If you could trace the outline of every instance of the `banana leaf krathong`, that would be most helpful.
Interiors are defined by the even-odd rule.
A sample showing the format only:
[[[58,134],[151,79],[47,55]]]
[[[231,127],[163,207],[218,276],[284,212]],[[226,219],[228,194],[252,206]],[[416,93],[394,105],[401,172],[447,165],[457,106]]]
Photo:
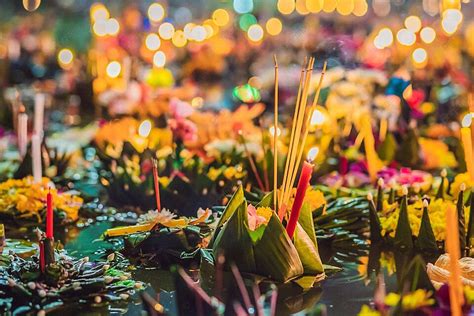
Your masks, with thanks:
[[[393,204],[384,199],[383,204],[388,210],[377,209],[371,195],[368,196],[368,200],[370,209],[370,239],[373,244],[383,244],[395,247],[401,249],[423,251],[423,253],[438,253],[443,247],[446,232],[444,227],[445,219],[444,212],[448,204],[457,207],[461,253],[470,252],[473,230],[469,228],[472,223],[473,210],[472,201],[474,195],[472,192],[470,198],[466,199],[464,194],[465,186],[461,186],[459,193],[455,201],[450,200],[438,192],[444,191],[443,183],[434,198],[426,195],[421,199],[415,194],[409,197],[407,188],[404,188],[404,192],[398,204]],[[411,221],[419,221],[419,229],[413,230],[414,225]],[[396,226],[391,228],[387,223],[392,222],[396,219]],[[436,220],[436,228],[433,224],[433,220]],[[469,217],[469,221],[465,220]]]
[[[107,230],[104,234],[105,239],[119,238],[123,238],[124,244],[123,253],[132,260],[134,264],[145,266],[151,266],[168,267],[175,264],[179,264],[183,266],[198,266],[201,253],[201,249],[207,246],[212,224],[211,210],[208,209],[202,212],[198,218],[187,218],[183,217],[175,218],[174,214],[164,209],[161,211],[152,211],[148,212],[149,218],[135,225],[122,227],[118,227]]]
[[[305,275],[313,275],[315,280],[324,276],[324,269],[319,254],[311,213],[308,206],[304,204],[298,223],[294,240],[290,239],[284,227],[275,212],[271,210],[267,223],[260,226],[254,230],[250,229],[247,211],[248,206],[242,187],[239,187],[227,205],[217,225],[212,241],[212,246],[215,256],[225,255],[227,263],[233,262],[244,273],[257,274],[279,282],[287,282]],[[269,208],[272,202],[271,195],[267,195],[256,207]]]
[[[88,257],[79,259],[70,256],[64,251],[54,249],[56,262],[47,266],[43,273],[40,269],[39,254],[30,254],[15,253],[15,248],[11,247],[10,254],[0,255],[0,313],[31,314],[42,312],[59,312],[63,309],[67,309],[67,305],[74,305],[78,308],[90,305],[99,308],[112,302],[127,302],[130,296],[143,287],[143,283],[132,280],[128,271],[129,263],[120,253],[111,253],[106,260],[89,262]],[[33,253],[37,252],[35,247]]]
[[[233,165],[232,162],[223,165],[219,162],[207,163],[196,155],[187,158],[177,166],[176,161],[173,155],[169,155],[159,158],[160,190],[164,207],[168,209],[179,210],[182,215],[192,215],[183,213],[198,206],[203,207],[210,207],[221,203],[222,197],[239,181],[244,180],[245,174],[237,164]],[[101,183],[105,187],[110,203],[118,207],[129,206],[142,211],[156,207],[153,186],[153,179],[151,175],[151,160],[157,157],[157,152],[147,149],[142,152],[137,151],[132,144],[125,142],[120,157],[116,158],[109,155],[99,147],[96,147],[98,156],[102,163],[102,169],[99,174]]]

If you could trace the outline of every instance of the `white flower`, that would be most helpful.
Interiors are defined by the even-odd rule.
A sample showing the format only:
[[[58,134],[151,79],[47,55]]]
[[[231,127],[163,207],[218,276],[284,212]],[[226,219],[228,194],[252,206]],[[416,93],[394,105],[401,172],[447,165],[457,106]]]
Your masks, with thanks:
[[[150,210],[145,214],[140,215],[139,219],[138,217],[138,222],[142,224],[149,223],[151,222],[163,224],[168,222],[176,217],[176,214],[175,214],[168,210],[163,208],[161,211],[155,210]]]

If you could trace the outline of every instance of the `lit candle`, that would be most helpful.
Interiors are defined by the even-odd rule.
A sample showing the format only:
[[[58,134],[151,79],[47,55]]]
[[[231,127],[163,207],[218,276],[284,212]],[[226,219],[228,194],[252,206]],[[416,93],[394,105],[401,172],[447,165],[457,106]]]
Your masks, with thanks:
[[[42,138],[43,134],[44,111],[45,99],[45,95],[40,93],[35,95],[34,104],[34,127],[33,131],[37,134]]]
[[[32,170],[34,181],[35,183],[39,183],[41,182],[42,174],[41,153],[41,142],[40,138],[38,134],[33,134],[32,139],[31,137],[32,147]]]
[[[310,181],[314,166],[312,162],[317,155],[319,151],[318,147],[313,147],[308,154],[308,161],[303,162],[303,165],[298,184],[296,193],[291,212],[289,221],[287,225],[286,230],[290,238],[294,238],[293,237],[299,217],[302,206],[304,201],[305,195],[310,183]]]
[[[467,171],[470,177],[471,181],[474,181],[474,162],[471,133],[470,127],[472,123],[472,115],[469,113],[464,116],[462,122],[461,135],[461,139],[463,144],[464,152],[465,163],[467,168]]]
[[[447,224],[446,231],[451,233],[446,234],[446,249],[450,259],[449,268],[450,272],[449,279],[449,285],[450,305],[451,315],[458,316],[462,316],[461,307],[464,303],[463,289],[461,281],[461,273],[459,265],[460,252],[459,235],[457,211],[453,206],[449,206],[447,210]]]
[[[49,190],[47,194],[47,198],[46,202],[47,202],[46,222],[46,238],[52,239],[53,237],[53,223],[54,219],[53,208],[53,203],[51,191]]]
[[[160,195],[159,184],[158,165],[158,161],[155,159],[153,159],[153,172],[154,186],[155,194],[157,209],[159,211],[161,211],[161,204]]]
[[[21,157],[24,157],[26,153],[27,149],[27,133],[28,115],[23,112],[18,114],[18,126],[17,133],[18,149]]]

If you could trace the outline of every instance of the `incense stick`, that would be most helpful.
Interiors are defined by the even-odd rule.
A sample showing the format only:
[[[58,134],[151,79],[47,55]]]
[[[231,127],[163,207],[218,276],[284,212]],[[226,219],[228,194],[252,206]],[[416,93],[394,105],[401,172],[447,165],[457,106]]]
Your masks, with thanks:
[[[247,147],[245,139],[243,136],[242,131],[240,131],[239,134],[241,141],[244,147],[244,150],[249,161],[250,165],[255,177],[256,177],[257,183],[259,187],[262,191],[265,191],[265,188],[259,174],[252,156],[250,152]]]
[[[291,134],[290,135],[290,143],[288,153],[290,153],[292,149],[293,146],[295,130],[296,126],[297,114],[299,109],[299,105],[301,96],[303,83],[305,79],[306,75],[306,65],[307,61],[305,57],[305,59],[301,70],[298,92],[296,101],[295,106],[295,114],[293,117]],[[283,190],[285,186],[285,182],[286,178],[285,176],[288,172],[289,166],[289,162],[288,155],[287,155],[284,172],[283,181],[281,188]],[[284,208],[282,205],[283,193],[284,192],[280,192],[278,205],[280,209]]]
[[[314,60],[311,56],[307,70],[307,74],[303,88],[303,91],[300,106],[299,105],[300,110],[297,115],[298,119],[297,120],[296,133],[294,141],[294,145],[293,149],[290,153],[290,164],[289,173],[284,175],[286,179],[287,177],[286,185],[284,189],[284,195],[282,205],[286,205],[289,199],[293,184],[290,180],[293,178],[293,174],[296,173],[295,166],[298,167],[296,163],[297,154],[299,150],[301,134],[303,126],[304,119],[308,113],[306,108],[308,97],[308,90],[313,68]]]
[[[287,193],[288,195],[287,199],[289,199],[290,192],[296,178],[297,171],[299,167],[303,154],[309,130],[309,125],[311,121],[311,118],[317,105],[317,101],[319,98],[321,88],[326,69],[327,63],[328,62],[324,62],[323,68],[317,88],[313,102],[307,114],[304,126],[304,134],[301,143],[297,158],[295,162],[293,172],[290,177],[290,189]]]
[[[278,184],[278,149],[277,145],[278,139],[278,100],[279,76],[279,72],[277,58],[274,54],[275,75],[274,90],[274,122],[273,145],[273,176],[274,180],[273,189],[273,200],[274,210],[277,211],[277,205],[278,194],[277,190]]]

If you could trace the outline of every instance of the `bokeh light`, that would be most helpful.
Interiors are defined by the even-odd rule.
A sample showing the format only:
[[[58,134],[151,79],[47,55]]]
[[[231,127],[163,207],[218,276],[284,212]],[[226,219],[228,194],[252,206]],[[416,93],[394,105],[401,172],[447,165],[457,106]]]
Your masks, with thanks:
[[[366,0],[355,0],[354,3],[354,8],[352,13],[356,16],[359,17],[363,16],[367,13],[368,9],[368,4]]]
[[[421,30],[420,34],[421,40],[426,43],[428,44],[432,43],[435,39],[436,37],[436,33],[434,29],[430,27],[425,27]]]
[[[241,16],[239,20],[239,27],[244,31],[248,31],[249,27],[257,23],[257,20],[255,16],[251,14],[245,14]]]
[[[247,32],[248,37],[251,41],[256,42],[262,41],[264,33],[263,29],[260,25],[256,24],[255,24],[251,26],[250,26]]]
[[[288,15],[292,13],[295,9],[295,7],[296,5],[294,0],[278,0],[277,4],[277,8],[280,13],[284,15]]]
[[[70,49],[66,48],[62,48],[58,53],[57,59],[59,64],[63,67],[71,64],[74,58],[74,54],[73,53]]]
[[[417,64],[424,64],[427,60],[427,53],[425,49],[423,48],[418,48],[414,50],[412,54],[413,61]]]
[[[414,44],[416,40],[416,38],[415,34],[407,29],[402,29],[398,31],[397,35],[397,39],[401,45],[410,46]]]
[[[167,40],[171,39],[175,31],[175,30],[174,26],[170,23],[168,22],[164,22],[166,23],[161,24],[158,30],[158,33],[161,38]]]
[[[267,33],[274,36],[280,34],[282,30],[282,22],[277,18],[270,18],[266,23],[266,29]]]
[[[254,6],[253,1],[254,0],[234,0],[233,3],[233,7],[236,12],[240,14],[243,14],[252,12]]]
[[[154,33],[151,33],[147,35],[145,39],[145,45],[149,50],[154,51],[159,49],[161,45],[161,41],[158,35]]]
[[[151,21],[156,23],[157,22],[161,21],[164,17],[165,15],[165,11],[162,5],[158,3],[154,3],[150,5],[148,9],[148,16]]]
[[[108,20],[107,20],[105,25],[106,31],[107,34],[110,35],[114,36],[118,34],[120,30],[120,26],[118,21],[116,19],[112,18]]]
[[[90,17],[92,21],[107,20],[110,16],[110,14],[107,8],[101,3],[95,3],[91,6],[90,11]]]
[[[107,66],[106,71],[107,75],[111,78],[115,78],[119,76],[121,72],[121,64],[117,61],[111,61]]]
[[[336,11],[340,14],[345,16],[351,14],[354,8],[354,0],[347,0],[343,1],[337,1]]]
[[[184,47],[187,43],[187,39],[183,31],[182,30],[178,30],[173,34],[172,41],[173,45],[174,45],[177,47]]]
[[[228,24],[230,19],[229,14],[226,10],[222,9],[218,9],[214,11],[212,15],[212,18],[216,24],[217,25],[223,27],[221,26],[225,26]]]
[[[165,66],[166,62],[166,56],[163,51],[158,51],[154,54],[153,58],[153,62],[154,66],[160,68]]]
[[[410,16],[409,16],[405,19],[404,24],[406,28],[407,29],[414,33],[418,32],[421,29],[422,23],[421,19],[417,16],[412,16],[414,15]]]

